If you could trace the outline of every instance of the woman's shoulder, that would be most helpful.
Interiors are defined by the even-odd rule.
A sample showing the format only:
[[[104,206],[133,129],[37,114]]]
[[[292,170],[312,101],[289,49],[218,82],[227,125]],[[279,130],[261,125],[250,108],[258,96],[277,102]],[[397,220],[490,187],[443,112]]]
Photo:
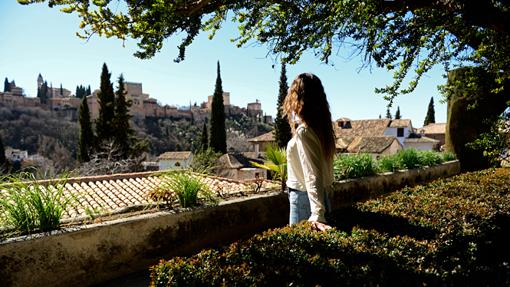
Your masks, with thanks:
[[[296,129],[296,133],[297,137],[304,138],[312,138],[316,137],[316,135],[312,129],[303,124],[300,124]]]

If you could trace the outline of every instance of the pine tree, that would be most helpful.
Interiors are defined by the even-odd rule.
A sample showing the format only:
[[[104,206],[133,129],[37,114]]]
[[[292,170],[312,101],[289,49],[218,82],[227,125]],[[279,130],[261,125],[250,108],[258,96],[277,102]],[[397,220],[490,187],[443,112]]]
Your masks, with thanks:
[[[279,85],[279,92],[277,104],[277,113],[275,121],[274,136],[276,142],[279,147],[285,147],[292,136],[291,133],[291,129],[287,119],[287,116],[283,114],[282,110],[282,106],[288,91],[288,86],[286,72],[286,66],[284,62],[282,65],[280,78]]]
[[[79,139],[78,160],[81,162],[86,162],[90,160],[90,152],[92,152],[94,148],[94,137],[88,104],[87,103],[87,98],[83,96],[79,111],[79,115],[80,133]]]
[[[200,150],[206,150],[208,147],[208,134],[207,123],[205,122],[204,121],[202,133],[200,139]]]
[[[126,99],[126,94],[123,75],[121,74],[118,79],[118,88],[116,92],[115,107],[113,125],[113,132],[114,142],[115,146],[119,149],[120,154],[118,155],[123,159],[127,159],[130,155],[130,142],[134,133],[133,129],[131,127],[129,122],[131,117],[129,114],[130,101],[129,103]]]
[[[6,92],[10,92],[10,84],[7,77],[6,77],[4,81],[4,90],[5,94]]]
[[[389,108],[387,108],[386,115],[387,120],[388,119],[392,119],[392,116]]]
[[[1,134],[0,137],[0,174],[2,174],[6,172],[8,168],[8,163],[7,159],[5,155],[5,150],[2,139]]]
[[[427,113],[424,122],[424,126],[425,126],[431,123],[435,123],[435,116],[434,101],[432,96],[431,98],[428,107]]]
[[[395,116],[395,119],[401,119],[401,116],[400,109],[398,106],[397,109]]]
[[[220,64],[218,60],[217,67],[217,76],[214,94],[213,95],[211,107],[211,117],[209,139],[209,147],[213,149],[214,151],[222,153],[226,153],[226,140],[225,119],[225,115],[223,99],[223,95],[222,82],[220,72]]]
[[[100,90],[98,94],[99,110],[99,114],[98,118],[96,122],[96,131],[99,144],[100,143],[105,140],[111,139],[113,130],[114,108],[114,97],[113,86],[110,80],[111,75],[108,70],[106,63],[104,63],[102,69],[100,85]]]

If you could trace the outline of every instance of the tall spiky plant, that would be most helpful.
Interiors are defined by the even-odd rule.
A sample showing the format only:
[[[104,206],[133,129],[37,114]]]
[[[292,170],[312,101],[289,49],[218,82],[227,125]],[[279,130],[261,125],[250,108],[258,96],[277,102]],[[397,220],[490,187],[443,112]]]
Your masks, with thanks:
[[[279,181],[280,179],[282,191],[285,190],[287,177],[287,167],[286,150],[275,145],[269,145],[266,149],[266,160],[263,165],[252,161],[251,164],[257,167],[265,169],[273,173],[273,174]]]

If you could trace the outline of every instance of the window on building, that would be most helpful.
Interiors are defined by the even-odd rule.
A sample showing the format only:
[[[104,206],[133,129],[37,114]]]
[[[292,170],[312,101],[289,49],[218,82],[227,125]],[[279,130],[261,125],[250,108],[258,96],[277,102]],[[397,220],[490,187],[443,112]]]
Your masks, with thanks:
[[[404,137],[404,128],[397,128],[397,137]]]

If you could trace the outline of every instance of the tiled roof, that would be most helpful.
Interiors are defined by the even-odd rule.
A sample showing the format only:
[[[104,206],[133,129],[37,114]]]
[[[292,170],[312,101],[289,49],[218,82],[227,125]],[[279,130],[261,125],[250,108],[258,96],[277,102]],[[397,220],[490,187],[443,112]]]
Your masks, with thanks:
[[[274,142],[273,131],[269,131],[271,132],[266,133],[250,139],[247,140],[250,142]]]
[[[175,159],[176,160],[184,160],[188,159],[191,155],[191,152],[189,151],[176,151],[172,152],[166,152],[162,154],[158,157],[159,160],[164,159],[171,160]]]
[[[351,140],[346,148],[344,148],[347,152],[352,153],[367,153],[378,154],[384,152],[389,146],[395,142],[393,141],[399,141],[395,137],[387,136],[381,136],[377,137],[356,137]],[[348,139],[341,139],[343,141],[348,142]],[[337,141],[337,147],[338,145],[338,139]]]
[[[398,119],[394,120],[391,120],[389,127],[394,128],[407,127],[411,126],[411,120],[409,119]]]
[[[418,133],[431,134],[445,134],[446,128],[446,123],[434,123],[425,126],[419,129]]]
[[[427,137],[423,136],[419,138],[408,138],[404,139],[404,142],[407,143],[439,143],[439,140],[437,140]]]
[[[255,156],[255,153],[229,153],[222,155],[218,160],[220,165],[225,168],[234,169],[244,168],[249,167],[253,167],[250,161],[254,161],[259,163],[263,163],[262,159],[258,157]]]
[[[164,172],[142,172],[144,173],[121,174],[75,178],[69,178],[65,185],[64,194],[71,195],[76,199],[70,207],[64,213],[64,219],[83,218],[88,216],[92,213],[96,215],[104,215],[121,213],[136,207],[142,207],[156,203],[148,198],[147,194],[169,179]],[[212,176],[208,176],[195,174],[203,182],[216,194],[234,194],[242,192],[249,192],[255,190],[254,183],[247,181],[240,181]],[[263,190],[279,189],[279,188],[274,182],[266,180],[262,185]],[[47,186],[50,186],[56,182],[47,180],[37,182]]]
[[[338,121],[334,125],[335,133],[337,138],[353,137],[364,136],[383,136],[385,130],[389,125],[391,120],[387,119],[375,119],[373,120],[354,120],[350,121],[350,128],[342,128],[338,126]]]

